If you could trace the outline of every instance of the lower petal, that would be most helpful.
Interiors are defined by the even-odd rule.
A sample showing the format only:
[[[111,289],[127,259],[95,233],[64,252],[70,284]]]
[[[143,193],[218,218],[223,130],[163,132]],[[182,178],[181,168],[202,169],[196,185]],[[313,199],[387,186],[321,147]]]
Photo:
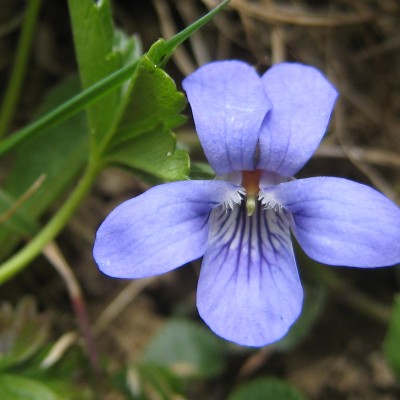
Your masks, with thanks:
[[[287,208],[293,214],[293,230],[296,237],[303,249],[311,258],[326,264],[356,267],[376,267],[392,265],[400,262],[400,210],[398,206],[375,190],[367,186],[346,179],[326,177],[318,177],[298,180],[285,183],[265,189],[265,198],[270,197],[271,201]]]
[[[289,230],[289,223],[284,214],[269,210],[264,210],[259,204],[251,217],[247,216],[245,208],[241,205],[227,211],[220,207],[211,212],[210,231],[199,280],[197,298],[197,304],[200,315],[213,331],[225,339],[247,346],[262,346],[278,340],[284,336],[301,311],[303,294],[293,253]]]
[[[161,274],[200,257],[204,254],[208,232],[208,222],[210,213],[213,208],[230,199],[237,193],[238,187],[222,181],[183,181],[156,186],[139,196],[123,203],[112,211],[97,231],[93,254],[96,261],[101,271],[110,276],[122,278],[140,278]]]

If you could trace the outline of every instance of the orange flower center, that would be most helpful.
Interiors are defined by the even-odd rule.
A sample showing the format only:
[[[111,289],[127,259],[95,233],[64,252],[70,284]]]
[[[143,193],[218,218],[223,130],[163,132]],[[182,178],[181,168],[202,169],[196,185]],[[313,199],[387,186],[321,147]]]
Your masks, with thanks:
[[[261,170],[256,170],[252,171],[242,171],[242,179],[241,186],[245,189],[246,193],[246,203],[247,215],[250,216],[252,215],[256,206],[256,203],[258,199],[258,195],[260,190],[259,186],[261,175]]]

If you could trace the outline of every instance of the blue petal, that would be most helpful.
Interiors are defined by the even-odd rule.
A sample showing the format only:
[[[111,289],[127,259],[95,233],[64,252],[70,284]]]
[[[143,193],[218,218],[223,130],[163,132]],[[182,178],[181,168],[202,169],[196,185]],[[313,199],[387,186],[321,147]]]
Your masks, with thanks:
[[[260,78],[252,67],[242,62],[236,61],[213,62],[202,67],[185,79],[182,84],[187,93],[199,137],[209,163],[219,176],[233,171],[244,170],[254,170],[256,150],[261,124],[267,112],[271,107],[263,89]]]
[[[282,63],[274,66],[265,73],[262,78],[265,91],[273,106],[263,124],[260,135],[260,157],[258,168],[275,172],[286,177],[294,176],[310,158],[318,146],[326,130],[337,95],[336,90],[316,68],[294,63]]]
[[[94,257],[101,271],[113,277],[126,278],[140,278],[161,274],[200,257],[204,254],[208,231],[208,221],[211,210],[220,204],[231,199],[237,193],[238,187],[229,183],[218,181],[182,181],[156,186],[139,196],[123,203],[110,213],[97,232],[94,248]]]
[[[212,212],[210,223],[210,234],[200,273],[197,296],[197,304],[200,315],[213,331],[225,339],[247,346],[262,346],[278,340],[284,336],[301,311],[303,294],[293,254],[288,221],[283,213],[276,213],[272,210],[263,210],[258,205],[252,217],[248,217],[242,204],[226,212],[221,206]]]
[[[299,180],[281,184],[274,187],[264,189],[265,199],[269,198],[285,207],[293,213],[293,230],[296,237],[303,249],[311,258],[326,264],[359,267],[373,267],[388,266],[400,262],[400,210],[395,204],[378,192],[367,186],[341,178],[320,177]]]

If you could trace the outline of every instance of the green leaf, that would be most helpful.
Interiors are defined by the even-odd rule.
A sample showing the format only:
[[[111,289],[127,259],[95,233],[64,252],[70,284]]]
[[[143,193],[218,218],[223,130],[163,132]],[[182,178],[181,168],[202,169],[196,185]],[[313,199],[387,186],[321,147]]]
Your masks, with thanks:
[[[82,168],[87,158],[88,151],[87,146],[87,126],[82,112],[62,124],[25,143],[18,148],[15,160],[5,186],[8,192],[13,196],[17,198],[39,177],[44,174],[46,178],[43,184],[23,206],[30,216],[38,216],[50,206],[73,180],[73,179]],[[79,91],[80,86],[77,78],[71,78],[61,84],[50,93],[41,107],[40,114],[44,114],[47,111]]]
[[[30,298],[24,298],[18,304],[14,311],[8,303],[1,304],[0,313],[0,373],[17,375],[44,385],[64,400],[86,400],[93,399],[93,394],[88,385],[88,377],[91,373],[87,357],[80,345],[72,346],[65,351],[60,351],[60,341],[64,339],[64,335],[55,343],[49,343],[49,319],[47,314],[38,314],[34,301]],[[50,354],[54,355],[58,355],[53,359],[51,365],[47,362]],[[0,399],[3,400],[1,394]]]
[[[139,170],[152,175],[166,181],[184,180],[188,178],[189,162],[189,158],[187,152],[182,150],[175,150],[175,136],[170,132],[165,132],[160,128],[114,148],[113,152],[105,160],[111,163],[124,165],[134,169]]]
[[[210,180],[214,179],[216,175],[210,165],[204,162],[193,162],[192,160],[191,164],[190,173],[190,178],[195,180],[196,179],[201,179]]]
[[[186,120],[180,113],[185,108],[186,102],[184,95],[177,91],[174,81],[161,69],[155,66],[147,56],[143,56],[140,61],[132,79],[131,85],[126,96],[124,108],[117,128],[105,158],[108,163],[126,166],[168,181],[187,179],[189,170],[189,158],[186,151],[182,150],[175,151],[176,141],[172,129],[180,125]]]
[[[224,368],[224,351],[223,342],[205,328],[195,323],[182,320],[171,320],[155,336],[143,354],[143,359],[147,362],[151,362],[157,365],[168,367],[172,371],[179,376],[188,378],[199,377],[205,378],[217,375]]]
[[[159,399],[159,400],[184,399],[181,396],[183,392],[183,382],[167,368],[153,363],[146,362],[142,362],[134,365],[127,369],[124,381],[118,384],[130,397],[136,400],[146,400]]]
[[[82,85],[85,89],[123,67],[126,63],[134,61],[138,56],[140,49],[137,39],[133,38],[128,39],[125,35],[115,29],[113,24],[109,0],[101,0],[97,2],[90,0],[68,0],[76,52]],[[105,96],[88,108],[88,122],[92,139],[98,144],[111,127],[120,105],[121,92],[119,88]]]
[[[135,61],[139,60],[142,54],[142,50],[140,40],[138,35],[128,36],[122,31],[115,29],[114,32],[114,36],[113,55],[118,58],[118,62],[121,66],[125,66]],[[129,86],[129,79],[125,84],[125,86]]]
[[[259,378],[242,385],[231,394],[228,398],[228,400],[296,400],[305,400],[305,398],[295,389],[287,383],[285,381],[273,378]]]
[[[69,5],[75,48],[83,90],[87,88],[108,75],[117,70],[119,66],[117,57],[112,56],[112,51],[114,44],[114,29],[111,15],[110,4],[108,0],[96,2],[92,0],[68,0]],[[88,109],[88,118],[89,126],[95,137],[105,133],[112,123],[113,115],[117,109],[119,102],[119,95],[118,91],[113,91]]]
[[[43,361],[48,357],[50,352],[55,351],[55,347],[59,346],[59,342],[51,343],[47,341],[37,352],[24,363],[13,366],[12,369],[7,371],[16,375],[22,376],[44,384],[49,388],[60,396],[64,400],[86,400],[93,399],[93,395],[92,390],[88,387],[91,373],[87,357],[84,353],[82,348],[78,345],[70,347],[65,353],[60,353],[56,362],[50,366],[44,366]]]
[[[48,387],[44,384],[27,378],[10,374],[0,374],[0,398],[6,400],[62,400],[62,397],[60,397]]]
[[[68,0],[75,47],[80,73],[83,88],[87,88],[99,80],[117,69],[118,65],[117,59],[111,54],[114,46],[114,28],[111,14],[110,3],[108,0],[93,1],[93,0]]]
[[[154,65],[159,66],[162,61],[164,57],[168,55],[168,50],[167,48],[165,39],[159,39],[151,46],[147,53],[146,53],[148,57],[154,64]]]
[[[166,131],[173,129],[186,121],[186,118],[180,114],[184,109],[186,105],[186,99],[182,92],[177,91],[175,83],[167,73],[154,65],[146,54],[140,60],[133,76],[128,94],[124,100],[124,110],[120,118],[111,146],[116,146],[128,140],[155,129],[161,127]]]
[[[391,318],[385,338],[383,344],[383,351],[386,359],[391,368],[400,381],[400,293],[395,296]]]
[[[69,187],[83,167],[88,156],[87,141],[87,128],[83,111],[61,124],[49,130],[38,136],[33,137],[27,140],[19,146],[9,174],[4,187],[4,196],[8,197],[10,201],[18,199],[27,191],[38,178],[44,175],[45,179],[41,186],[18,208],[18,213],[5,224],[0,226],[0,258],[5,257],[10,250],[16,243],[15,235],[10,236],[10,224],[18,224],[17,220],[21,215],[25,215],[25,222],[30,221],[30,226],[35,225],[38,217],[50,207],[65,191]],[[62,83],[51,92],[42,105],[40,113],[44,113],[49,109],[69,98],[75,93],[79,91],[80,85],[75,77]]]
[[[42,315],[38,315],[34,301],[30,298],[22,298],[14,312],[7,303],[3,304],[0,310],[0,371],[25,361],[33,355],[46,340],[48,335],[49,325],[48,318]]]

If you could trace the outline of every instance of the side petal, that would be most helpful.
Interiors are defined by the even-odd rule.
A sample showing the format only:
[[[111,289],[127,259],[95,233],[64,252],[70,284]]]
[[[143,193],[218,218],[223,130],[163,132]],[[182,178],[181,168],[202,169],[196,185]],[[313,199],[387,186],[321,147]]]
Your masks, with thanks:
[[[186,92],[190,103],[197,132],[209,163],[218,175],[222,175],[239,170],[252,170],[255,166],[255,155],[261,124],[267,112],[271,107],[263,89],[260,78],[252,67],[242,62],[236,61],[212,62],[202,67],[183,80],[182,85]]]
[[[245,208],[237,206],[228,212],[218,207],[212,212],[210,224],[210,233],[201,269],[197,294],[197,306],[201,317],[215,333],[228,340],[247,346],[262,346],[278,340],[284,336],[301,311],[303,293],[293,253],[289,229],[289,222],[283,214],[257,207],[252,217],[247,216]]]
[[[266,199],[270,198],[273,202],[278,203],[287,208],[293,214],[293,232],[306,253],[312,258],[322,263],[354,267],[373,267],[388,266],[400,262],[400,209],[392,202],[380,193],[369,187],[346,179],[325,177],[318,177],[298,180],[285,183],[264,190]]]
[[[281,63],[270,68],[261,78],[265,91],[273,106],[272,110],[268,114],[263,124],[260,135],[260,156],[258,168],[271,171],[287,177],[294,176],[310,158],[318,146],[326,130],[337,95],[336,90],[318,70],[312,67],[294,63]]]
[[[97,231],[93,254],[96,262],[102,272],[113,277],[126,278],[140,278],[161,274],[200,257],[204,254],[208,231],[208,221],[211,210],[215,207],[234,196],[237,191],[237,186],[222,181],[183,181],[164,184],[152,188],[141,195],[123,203],[111,212]]]

